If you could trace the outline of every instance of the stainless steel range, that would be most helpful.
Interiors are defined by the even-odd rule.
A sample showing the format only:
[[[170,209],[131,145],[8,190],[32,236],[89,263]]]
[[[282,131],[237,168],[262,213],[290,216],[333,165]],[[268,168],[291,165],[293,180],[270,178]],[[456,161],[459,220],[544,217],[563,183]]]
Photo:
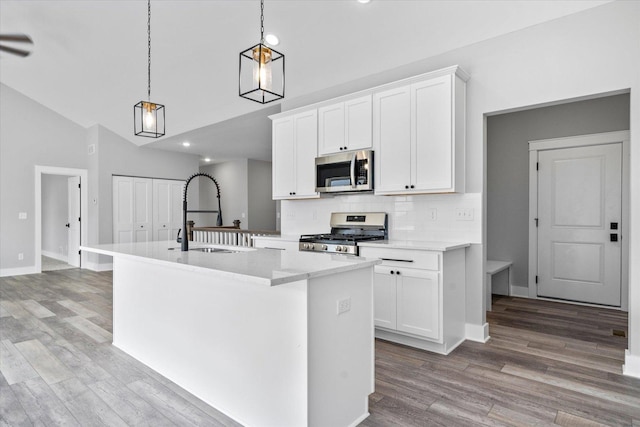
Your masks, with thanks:
[[[330,234],[301,235],[299,242],[299,251],[312,251],[358,255],[358,242],[376,240],[383,240],[387,239],[387,214],[378,212],[369,212],[367,213],[332,213],[330,222],[331,230]]]

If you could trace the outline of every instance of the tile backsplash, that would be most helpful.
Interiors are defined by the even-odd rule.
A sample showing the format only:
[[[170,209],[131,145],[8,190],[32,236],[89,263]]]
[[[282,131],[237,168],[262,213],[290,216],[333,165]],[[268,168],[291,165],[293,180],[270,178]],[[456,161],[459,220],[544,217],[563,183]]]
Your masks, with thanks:
[[[482,230],[482,206],[481,193],[467,193],[463,194],[446,194],[399,196],[377,196],[370,194],[339,195],[307,200],[289,200],[281,202],[281,231],[283,235],[294,235],[329,232],[330,212],[384,212],[388,213],[389,229],[389,239],[398,240],[439,241],[480,243]]]

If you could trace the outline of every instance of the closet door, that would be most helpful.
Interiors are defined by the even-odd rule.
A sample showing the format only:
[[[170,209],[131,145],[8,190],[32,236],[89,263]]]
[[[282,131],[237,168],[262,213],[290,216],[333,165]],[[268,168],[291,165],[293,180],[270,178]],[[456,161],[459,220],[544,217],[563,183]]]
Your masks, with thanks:
[[[119,176],[113,176],[113,243],[119,243],[142,242],[151,240],[152,226],[152,180],[147,178],[142,178]]]
[[[182,226],[182,202],[184,181],[155,179],[153,181],[153,240],[163,241],[172,240],[176,238],[178,231]]]

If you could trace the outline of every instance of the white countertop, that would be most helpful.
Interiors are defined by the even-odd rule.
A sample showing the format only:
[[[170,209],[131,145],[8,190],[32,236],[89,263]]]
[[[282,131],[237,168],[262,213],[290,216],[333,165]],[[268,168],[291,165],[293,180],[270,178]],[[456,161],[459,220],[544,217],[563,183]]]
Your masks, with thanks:
[[[156,241],[152,242],[108,244],[81,246],[81,250],[109,256],[136,259],[141,261],[175,266],[176,268],[192,271],[209,272],[239,280],[272,286],[368,267],[379,263],[379,261],[354,256],[280,250],[272,249],[263,249],[218,245],[210,245],[190,242],[190,249],[198,247],[213,247],[238,251],[233,253],[208,253],[196,251],[181,252],[179,243],[172,241]]]
[[[431,251],[438,251],[443,252],[463,248],[470,246],[470,243],[464,242],[451,242],[429,241],[392,240],[383,240],[379,241],[372,241],[358,242],[358,246],[365,247],[391,248],[400,249],[420,250]]]

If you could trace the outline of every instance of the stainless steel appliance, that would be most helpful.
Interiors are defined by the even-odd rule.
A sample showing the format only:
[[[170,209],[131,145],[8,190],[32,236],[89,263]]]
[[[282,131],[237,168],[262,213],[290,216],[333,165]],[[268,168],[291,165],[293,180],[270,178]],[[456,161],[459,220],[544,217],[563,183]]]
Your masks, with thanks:
[[[368,191],[373,190],[373,150],[360,150],[356,151],[339,153],[322,157],[317,157],[315,161],[316,173],[316,191],[322,193],[345,192]]]
[[[302,235],[299,241],[299,250],[358,255],[358,242],[376,240],[384,240],[388,238],[387,229],[387,214],[378,212],[370,213],[332,213],[330,223],[332,231],[328,234]]]

